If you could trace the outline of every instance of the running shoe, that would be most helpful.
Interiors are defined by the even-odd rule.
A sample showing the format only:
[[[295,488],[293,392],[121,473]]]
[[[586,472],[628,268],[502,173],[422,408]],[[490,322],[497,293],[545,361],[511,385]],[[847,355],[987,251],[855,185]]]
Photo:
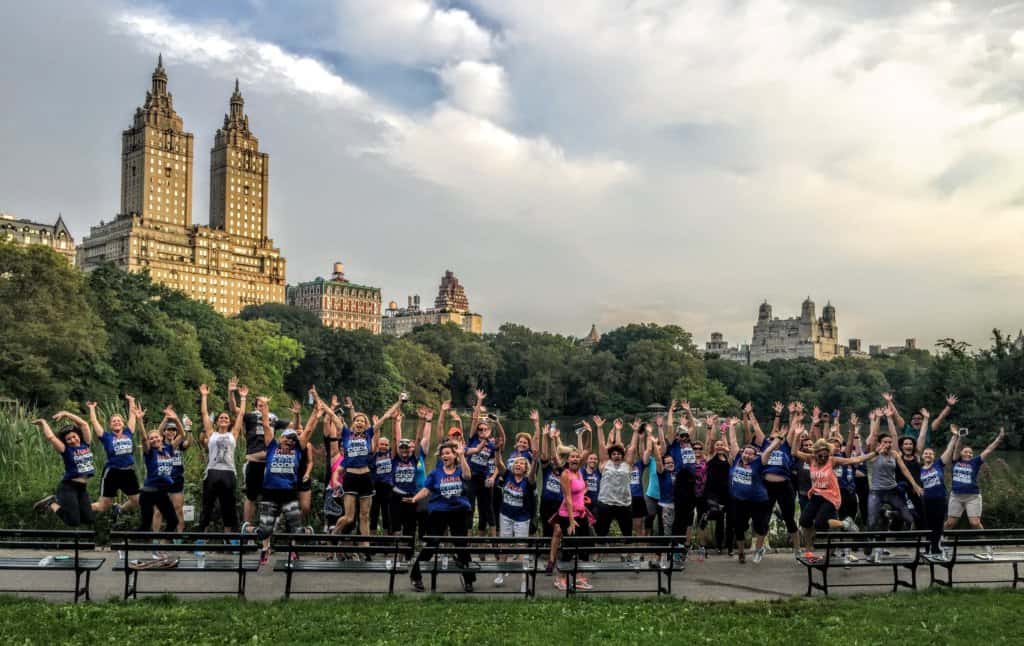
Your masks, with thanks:
[[[576,580],[576,587],[580,589],[587,590],[592,590],[593,586],[586,577],[578,576]]]
[[[550,576],[553,574],[554,566],[554,561],[548,561],[544,569],[544,573],[546,576]]]
[[[241,525],[240,529],[240,533],[243,534],[247,533],[248,528],[252,526],[252,523],[248,522],[249,521],[244,521]]]
[[[412,588],[415,592],[424,592],[425,588],[422,580],[411,580],[411,584]]]
[[[504,583],[504,574],[499,573],[495,578],[494,581],[494,585],[499,587],[503,585]]]
[[[764,556],[765,551],[763,547],[755,550],[753,558],[753,564],[759,564],[762,560]]]
[[[745,552],[739,552],[738,555],[738,563],[743,564],[747,563],[746,562]]]
[[[270,557],[270,551],[266,549],[260,549],[259,564],[261,567],[267,565],[269,561]]]
[[[561,591],[566,591],[567,587],[566,577],[560,577],[554,581],[554,587]]]
[[[852,517],[846,517],[842,522],[842,527],[844,531],[851,532],[858,532],[859,530]]]
[[[50,511],[50,504],[56,502],[56,496],[51,494],[34,503],[33,508],[36,513],[44,513]]]
[[[467,580],[463,577],[463,587],[465,592],[469,593],[473,592],[474,587],[472,582],[471,582]]]

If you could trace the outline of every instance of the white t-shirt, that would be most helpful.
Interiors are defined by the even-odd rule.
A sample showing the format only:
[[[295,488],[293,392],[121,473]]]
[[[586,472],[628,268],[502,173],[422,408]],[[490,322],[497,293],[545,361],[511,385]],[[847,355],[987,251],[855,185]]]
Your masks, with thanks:
[[[630,478],[631,468],[624,460],[617,465],[609,459],[605,464],[602,474],[598,497],[598,501],[607,505],[620,506],[627,506],[631,505],[630,484]]]
[[[232,433],[228,432],[215,432],[208,438],[208,463],[205,471],[218,470],[236,472],[235,462],[236,440]]]

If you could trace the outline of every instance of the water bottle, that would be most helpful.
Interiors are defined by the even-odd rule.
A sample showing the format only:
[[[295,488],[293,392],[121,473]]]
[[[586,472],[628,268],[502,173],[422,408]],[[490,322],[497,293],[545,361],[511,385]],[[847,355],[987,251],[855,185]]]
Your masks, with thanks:
[[[196,560],[196,567],[201,569],[205,567],[205,561],[206,555],[205,551],[197,550],[193,553]],[[205,540],[201,539],[195,541],[197,546],[205,544]]]
[[[192,422],[190,418],[186,415],[182,417],[182,424],[186,433],[190,432],[192,427]]]
[[[528,555],[524,555],[522,561],[522,569],[525,571],[529,571],[530,567],[530,556]]]
[[[389,557],[385,561],[385,567],[386,571],[390,572],[392,570],[393,564],[393,559]]]
[[[444,555],[442,558],[441,562],[441,566],[442,570],[447,570],[448,568],[449,563],[449,559],[448,555]]]
[[[308,402],[310,406],[314,405],[315,401],[314,402],[314,397],[312,393],[309,393],[308,400]]]

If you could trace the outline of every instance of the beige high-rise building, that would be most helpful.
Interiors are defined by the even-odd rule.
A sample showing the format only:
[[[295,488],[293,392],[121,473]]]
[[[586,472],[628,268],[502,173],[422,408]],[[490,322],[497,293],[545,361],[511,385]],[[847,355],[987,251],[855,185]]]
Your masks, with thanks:
[[[185,131],[182,118],[175,112],[161,56],[152,77],[152,86],[142,107],[136,110],[132,127],[122,134],[121,211],[113,221],[93,227],[78,249],[78,264],[88,271],[108,261],[127,271],[148,271],[154,280],[210,304],[221,314],[234,315],[247,305],[285,301],[285,260],[267,236],[269,157],[259,150],[258,140],[251,132],[237,80],[222,127],[216,132],[211,153],[210,226],[193,225],[191,214],[193,157],[193,135]]]

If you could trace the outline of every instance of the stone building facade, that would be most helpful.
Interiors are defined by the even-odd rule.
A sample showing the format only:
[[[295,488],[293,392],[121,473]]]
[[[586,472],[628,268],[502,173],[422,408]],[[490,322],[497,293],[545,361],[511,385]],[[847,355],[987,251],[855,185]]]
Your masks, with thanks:
[[[800,317],[783,319],[773,318],[771,305],[765,302],[759,308],[758,319],[753,329],[753,335],[750,347],[750,363],[775,359],[790,359],[806,357],[822,360],[830,360],[841,355],[842,349],[839,340],[835,308],[829,303],[824,307],[821,318],[816,318],[815,303],[808,297],[802,304]]]
[[[9,242],[22,246],[41,245],[49,247],[69,260],[69,263],[74,264],[75,258],[75,243],[60,214],[53,225],[44,224],[16,217],[6,213],[0,213],[0,239]]]
[[[108,261],[127,271],[149,271],[153,280],[210,304],[221,314],[232,315],[251,304],[285,301],[285,259],[267,236],[269,158],[250,129],[237,80],[222,127],[216,132],[211,152],[210,227],[192,224],[193,134],[184,130],[183,119],[176,113],[161,56],[152,77],[152,86],[143,105],[136,110],[132,126],[122,133],[121,208],[115,220],[93,227],[78,249],[78,263],[87,272]]]
[[[343,263],[335,262],[332,277],[327,280],[320,277],[308,282],[304,282],[287,288],[287,304],[315,313],[325,326],[347,330],[366,329],[376,334],[381,333],[381,288],[360,285],[349,282],[345,277]]]
[[[705,356],[711,355],[715,355],[719,358],[745,364],[750,364],[750,346],[745,344],[739,347],[730,347],[723,334],[719,332],[712,332],[710,341],[706,342],[705,348],[704,352]]]
[[[382,316],[382,333],[393,336],[404,336],[420,325],[452,323],[471,333],[482,334],[482,315],[469,311],[469,303],[463,286],[451,271],[446,271],[442,278],[433,309],[421,309],[419,296],[410,296],[406,308],[399,308],[396,302],[391,301]]]

